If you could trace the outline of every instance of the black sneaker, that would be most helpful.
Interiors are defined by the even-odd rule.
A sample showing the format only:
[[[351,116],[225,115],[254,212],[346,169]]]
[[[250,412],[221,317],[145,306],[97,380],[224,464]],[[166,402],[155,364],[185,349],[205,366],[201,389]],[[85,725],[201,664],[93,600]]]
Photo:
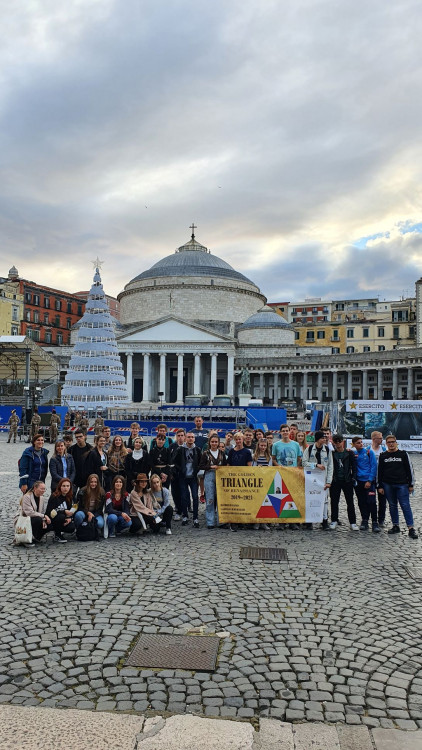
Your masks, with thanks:
[[[187,517],[183,517],[182,520],[181,526],[182,524],[182,526],[186,526],[188,522],[188,518]]]
[[[55,542],[62,543],[67,543],[67,540],[62,537],[64,536],[60,535],[56,535],[54,539]]]
[[[193,522],[193,527],[197,529],[199,529],[199,520],[197,519],[196,518]]]
[[[369,526],[369,525],[368,521],[362,521],[361,525],[360,526],[360,530],[364,530],[362,531],[368,530]]]
[[[235,524],[229,524],[228,529],[229,527],[229,530],[233,532],[237,532],[238,528],[237,530],[237,525]]]
[[[413,527],[412,526],[409,530],[408,534],[410,538],[414,539],[418,539],[418,535]]]
[[[379,525],[377,524],[373,524],[372,527],[372,532],[375,533],[381,533],[381,529]]]
[[[400,533],[400,527],[397,525],[393,525],[392,528],[389,529],[387,533],[390,535]]]
[[[329,526],[328,519],[323,519],[322,524],[321,526],[322,530],[329,530]]]

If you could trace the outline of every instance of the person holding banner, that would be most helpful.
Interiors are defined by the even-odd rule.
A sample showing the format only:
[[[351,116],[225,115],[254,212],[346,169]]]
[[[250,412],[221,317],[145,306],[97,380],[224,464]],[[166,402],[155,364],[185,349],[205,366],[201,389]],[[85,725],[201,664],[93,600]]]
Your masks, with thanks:
[[[244,447],[244,436],[242,432],[237,432],[234,436],[235,446],[229,452],[227,458],[227,464],[230,466],[252,466],[252,455],[251,451],[248,447]],[[232,531],[236,532],[241,526],[240,524],[228,524],[228,528]]]
[[[317,430],[314,437],[315,440],[314,444],[308,446],[303,455],[302,463],[304,469],[314,469],[325,472],[325,481],[324,488],[327,492],[331,486],[333,474],[333,459],[332,454],[325,443],[325,433],[321,430]],[[323,514],[322,529],[329,530],[328,517],[328,494],[326,491],[326,496],[324,504]]]
[[[205,490],[206,504],[205,514],[206,518],[206,524],[208,529],[213,529],[218,522],[218,518],[216,508],[216,469],[220,466],[226,465],[227,460],[224,452],[219,447],[219,437],[217,433],[210,433],[208,440],[208,448],[202,452],[199,464],[199,478],[202,495]],[[200,475],[203,471],[203,476]]]
[[[398,448],[396,437],[389,434],[386,438],[387,451],[382,453],[379,458],[378,471],[378,492],[386,495],[389,505],[390,513],[393,526],[388,531],[389,536],[400,532],[398,509],[399,503],[408,529],[408,534],[411,539],[419,538],[415,529],[409,495],[413,491],[414,481],[413,468],[407,452]]]

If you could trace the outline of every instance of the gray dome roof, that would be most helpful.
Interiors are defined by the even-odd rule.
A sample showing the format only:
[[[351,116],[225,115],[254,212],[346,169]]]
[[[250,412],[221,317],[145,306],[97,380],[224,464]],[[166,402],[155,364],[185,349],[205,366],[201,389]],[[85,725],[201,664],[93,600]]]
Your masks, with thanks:
[[[143,272],[133,279],[129,283],[141,280],[163,277],[185,276],[189,277],[217,277],[242,281],[250,284],[257,288],[255,284],[244,275],[236,271],[226,262],[213,254],[204,246],[197,242],[193,234],[191,240],[177,249],[175,253],[160,260],[149,269]]]
[[[239,330],[262,328],[281,328],[285,329],[287,328],[292,329],[292,326],[277,313],[273,311],[270,307],[264,306],[263,308],[249,317],[244,323],[239,326]]]

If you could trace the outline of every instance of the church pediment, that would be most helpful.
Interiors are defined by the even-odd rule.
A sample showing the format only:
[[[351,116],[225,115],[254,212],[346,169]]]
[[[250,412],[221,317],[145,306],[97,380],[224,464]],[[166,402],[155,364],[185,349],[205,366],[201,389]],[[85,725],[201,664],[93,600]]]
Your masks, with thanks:
[[[233,342],[232,338],[223,335],[219,335],[203,327],[196,324],[189,324],[180,319],[172,317],[168,317],[139,327],[127,333],[117,337],[118,344],[129,343],[158,342],[191,343],[224,343]]]

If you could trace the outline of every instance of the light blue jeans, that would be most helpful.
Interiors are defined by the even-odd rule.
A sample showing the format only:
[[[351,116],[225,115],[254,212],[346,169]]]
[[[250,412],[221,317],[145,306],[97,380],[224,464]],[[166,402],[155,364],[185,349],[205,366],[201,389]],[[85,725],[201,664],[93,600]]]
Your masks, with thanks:
[[[74,516],[74,523],[76,528],[82,524],[86,517],[86,514],[82,511],[77,511]],[[95,516],[96,524],[98,529],[101,530],[104,528],[104,519],[102,515],[100,516]]]
[[[118,533],[127,529],[132,525],[132,520],[127,521],[121,516],[117,516],[116,514],[112,513],[108,515],[107,522],[108,527],[109,531],[109,534]]]
[[[206,506],[205,513],[207,526],[213,526],[218,525],[218,513],[216,505],[216,479],[215,470],[205,471],[204,478],[204,486],[206,501]]]

